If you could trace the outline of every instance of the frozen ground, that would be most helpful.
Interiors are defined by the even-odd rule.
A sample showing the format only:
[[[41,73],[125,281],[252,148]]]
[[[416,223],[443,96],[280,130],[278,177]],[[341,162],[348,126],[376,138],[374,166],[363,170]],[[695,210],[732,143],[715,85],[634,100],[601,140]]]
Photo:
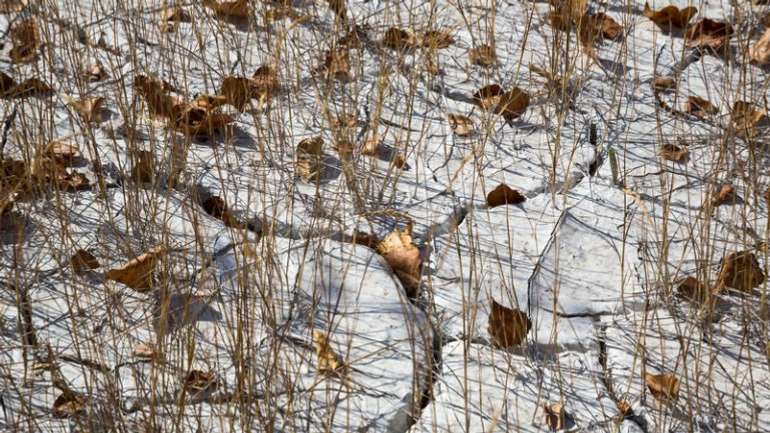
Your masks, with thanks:
[[[595,42],[593,58],[576,38],[551,27],[548,2],[346,2],[344,22],[334,15],[340,2],[247,2],[248,18],[235,20],[214,12],[211,1],[178,3],[191,17],[162,33],[164,1],[145,1],[13,2],[3,1],[1,70],[17,82],[36,77],[53,87],[53,94],[2,98],[2,157],[35,165],[49,141],[60,139],[81,149],[69,168],[85,174],[91,186],[74,191],[48,187],[27,196],[7,194],[12,174],[3,164],[0,200],[16,197],[0,215],[0,430],[7,431],[527,432],[550,431],[543,407],[561,403],[565,414],[558,428],[594,432],[770,432],[770,311],[764,278],[747,291],[723,286],[706,300],[680,295],[679,282],[690,275],[709,288],[726,281],[723,258],[738,250],[755,253],[759,272],[767,274],[770,161],[765,117],[752,138],[733,127],[735,101],[748,101],[767,111],[768,69],[748,62],[746,53],[768,26],[766,2],[699,2],[692,23],[706,17],[734,25],[727,55],[689,48],[681,33],[663,31],[645,16],[643,2],[589,2],[590,13],[604,12],[623,27],[619,38]],[[192,139],[151,114],[135,80],[141,74],[165,80],[184,98],[216,94],[227,76],[251,77],[265,63],[275,68],[280,87],[267,98],[250,100],[242,113],[225,104],[235,121],[222,132]],[[473,92],[491,83],[523,89],[532,96],[526,112],[509,122],[474,105]],[[494,343],[489,324],[492,301],[525,312],[532,324],[523,343],[505,350]],[[423,263],[416,282],[403,277],[376,242],[397,229],[410,232]],[[390,27],[447,31],[454,39],[446,48],[397,51],[381,43]],[[158,244],[166,247],[153,269],[151,288],[137,291],[105,275]],[[347,80],[327,79],[318,67],[345,34],[357,34],[360,43],[350,48]],[[23,63],[14,60],[12,27],[33,19],[40,33],[37,59]],[[302,172],[301,139],[323,137],[323,152],[309,160],[321,169],[315,178]],[[648,374],[671,374],[679,380],[677,397],[665,400],[645,382]],[[527,198],[523,203],[489,207],[485,197],[503,182]],[[73,99],[104,97],[100,119],[87,123],[72,105]],[[689,95],[709,99],[719,111],[705,119],[682,112]],[[498,64],[485,68],[468,62],[471,48],[494,42]],[[93,253],[101,267],[76,273],[69,259],[81,248]],[[469,135],[454,134],[448,114],[468,115],[477,131]],[[344,369],[324,371],[318,332]],[[674,75],[677,88],[655,94],[650,84],[656,75]],[[660,156],[662,146],[687,146],[688,156],[677,163]],[[719,206],[710,205],[717,191],[729,182],[735,194]],[[136,176],[140,152],[149,152],[151,177]],[[82,70],[99,63],[107,75],[98,81],[83,78]],[[555,74],[562,87],[533,72],[533,66]],[[381,144],[371,153],[359,149],[375,135]],[[218,196],[227,206],[226,214],[212,206]],[[342,129],[337,120],[347,115],[356,120]],[[353,143],[352,153],[344,152],[343,137]]]

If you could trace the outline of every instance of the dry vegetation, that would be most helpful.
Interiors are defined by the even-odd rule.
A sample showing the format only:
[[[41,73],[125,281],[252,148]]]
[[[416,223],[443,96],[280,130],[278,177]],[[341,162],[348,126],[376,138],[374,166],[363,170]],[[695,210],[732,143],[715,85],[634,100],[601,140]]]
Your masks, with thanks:
[[[0,430],[16,432],[358,431],[385,432],[761,432],[770,430],[770,310],[767,283],[770,225],[770,105],[770,7],[763,1],[704,3],[589,2],[585,0],[444,2],[205,0],[201,2],[142,1],[0,0],[0,63]]]

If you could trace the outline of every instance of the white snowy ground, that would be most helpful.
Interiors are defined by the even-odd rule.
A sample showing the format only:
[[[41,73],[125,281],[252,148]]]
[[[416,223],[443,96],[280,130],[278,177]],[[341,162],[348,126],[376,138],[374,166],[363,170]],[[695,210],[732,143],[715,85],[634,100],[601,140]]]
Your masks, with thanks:
[[[196,18],[169,35],[157,31],[162,2],[54,2],[22,11],[48,11],[38,23],[49,43],[42,60],[23,66],[11,64],[4,46],[1,69],[15,78],[42,77],[57,90],[53,99],[1,100],[4,115],[19,106],[4,153],[21,159],[18,143],[65,137],[80,147],[86,160],[99,161],[112,182],[109,186],[20,203],[0,220],[0,431],[123,431],[153,427],[163,431],[303,431],[440,432],[545,431],[542,404],[563,403],[569,429],[602,432],[757,432],[770,431],[770,362],[766,284],[751,294],[722,293],[716,314],[708,316],[673,294],[676,280],[701,270],[714,280],[726,252],[754,248],[764,270],[766,254],[754,247],[767,238],[768,206],[762,195],[770,184],[767,150],[734,137],[723,138],[735,95],[762,105],[767,92],[767,70],[708,54],[683,69],[677,92],[663,96],[676,107],[690,94],[710,98],[721,110],[710,122],[661,111],[648,84],[657,73],[669,73],[688,53],[681,38],[664,34],[642,14],[643,2],[591,2],[590,9],[607,13],[623,26],[623,40],[598,45],[598,65],[577,54],[575,110],[560,110],[544,97],[536,97],[524,115],[510,126],[457,97],[494,82],[542,95],[544,80],[528,71],[529,64],[547,68],[554,32],[546,20],[547,2],[497,2],[494,15],[487,3],[367,1],[347,3],[349,21],[368,26],[369,39],[379,40],[389,26],[451,29],[456,43],[438,52],[442,74],[434,78],[422,71],[423,50],[402,57],[367,45],[351,52],[354,79],[324,95],[325,84],[311,77],[323,54],[341,34],[326,3],[297,1],[291,6],[308,20],[234,26],[197,2],[184,5]],[[151,121],[145,110],[132,110],[134,75],[149,74],[163,78],[187,94],[214,93],[225,75],[248,76],[279,50],[282,91],[268,110],[237,114],[235,135],[191,142]],[[327,97],[332,111],[359,117],[358,133],[381,101],[382,158],[355,156],[357,183],[365,191],[361,209],[349,187],[320,105]],[[383,258],[370,248],[340,241],[357,230],[382,237],[404,222],[408,216],[425,261],[420,300],[411,301]],[[104,278],[104,272],[161,243],[174,249],[161,265],[172,311],[160,314],[161,294],[137,292]],[[491,345],[487,325],[491,300],[526,311],[533,325],[522,348],[505,352]],[[187,144],[183,186],[133,185],[128,175],[132,149],[151,150],[162,174],[182,144]],[[54,419],[51,409],[58,394],[48,365],[39,365],[47,344],[68,386],[91,397],[84,416]],[[295,145],[314,134],[324,136],[326,169],[319,185],[302,182],[294,172]],[[333,348],[351,365],[348,381],[317,374],[312,330],[327,331]],[[230,229],[195,202],[195,192],[221,196],[238,217],[273,236]],[[768,7],[724,2],[697,2],[699,18],[759,20]],[[97,126],[84,125],[61,96],[105,96],[109,117]],[[682,383],[677,401],[661,406],[645,387],[644,373],[674,373]],[[484,40],[493,19],[499,66],[487,69],[467,65],[468,49]],[[485,208],[485,195],[503,181],[529,198],[522,205]],[[741,200],[719,207],[711,218],[700,209],[714,187],[731,181]],[[214,373],[219,384],[210,396],[180,392],[191,369]],[[92,250],[103,266],[82,276],[72,272],[67,259],[81,247]],[[691,156],[685,164],[666,161],[657,155],[659,144],[687,139]],[[470,115],[481,132],[469,138],[453,136],[446,114]],[[71,78],[84,66],[99,61],[112,75],[103,82],[84,84]],[[63,23],[77,24],[94,41],[101,39],[113,52],[80,44]],[[162,359],[148,363],[132,354],[137,343],[154,344]],[[38,349],[23,345],[25,304],[29,306]],[[626,190],[613,183],[608,151],[613,149]],[[622,419],[615,403],[629,402],[635,415]],[[748,33],[742,30],[730,41],[733,47],[746,46]],[[386,160],[396,153],[406,157],[403,171]],[[588,142],[590,123],[597,124],[598,148]],[[0,14],[4,28],[21,14]],[[381,70],[388,80],[380,97]],[[80,167],[94,180],[91,164]]]

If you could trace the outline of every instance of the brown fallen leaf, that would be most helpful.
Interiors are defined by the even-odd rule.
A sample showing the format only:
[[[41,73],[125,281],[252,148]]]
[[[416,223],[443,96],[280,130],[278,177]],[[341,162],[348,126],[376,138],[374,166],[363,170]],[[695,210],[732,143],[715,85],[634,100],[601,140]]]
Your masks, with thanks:
[[[733,186],[729,184],[726,184],[721,186],[720,190],[712,197],[711,204],[712,207],[716,207],[724,204],[733,203],[734,205],[736,198],[735,191]]]
[[[508,123],[524,114],[530,102],[530,97],[527,92],[517,87],[512,88],[501,95],[494,112],[501,115]]]
[[[455,40],[449,31],[441,30],[430,30],[423,33],[421,40],[421,47],[433,49],[443,49],[448,47],[455,43]]]
[[[329,376],[346,375],[348,367],[344,361],[331,347],[330,343],[326,334],[319,330],[313,330],[313,345],[316,351],[317,361],[316,368],[318,373]]]
[[[562,404],[558,403],[551,404],[543,404],[544,414],[544,424],[549,427],[553,431],[563,430],[566,426],[566,412]]]
[[[191,104],[184,108],[179,116],[178,115],[173,123],[174,128],[190,137],[210,137],[223,132],[225,128],[235,120],[231,115],[217,112],[212,110],[199,107]]]
[[[622,34],[622,27],[609,15],[600,12],[595,14],[584,14],[581,19],[581,27],[582,31],[590,31],[591,40],[595,40],[598,38],[610,40],[617,40]]]
[[[677,399],[678,397],[680,386],[680,381],[672,374],[656,374],[645,373],[645,381],[648,389],[656,399],[664,403],[669,403]]]
[[[211,372],[206,372],[198,370],[191,370],[184,379],[184,390],[189,393],[194,395],[198,395],[202,393],[214,392],[219,386],[219,382],[217,379],[216,375]]]
[[[349,50],[342,48],[338,48],[326,52],[324,61],[319,68],[319,70],[326,74],[327,77],[334,78],[340,81],[348,81],[351,79],[350,72]]]
[[[0,3],[0,14],[4,14],[20,12],[25,8],[27,4],[27,0],[2,0]]]
[[[448,116],[449,123],[452,130],[455,135],[462,136],[467,136],[471,135],[475,133],[475,127],[472,120],[469,117],[457,114],[453,114],[449,113]]]
[[[688,24],[691,19],[698,11],[696,7],[687,7],[680,10],[677,6],[671,5],[665,7],[659,11],[655,11],[651,9],[648,3],[645,3],[643,14],[647,17],[663,30],[668,31],[672,29],[684,29]]]
[[[225,225],[225,226],[237,229],[241,229],[245,226],[234,215],[221,197],[217,196],[209,196],[201,205],[208,214],[222,221]]]
[[[155,78],[144,75],[139,75],[134,78],[134,87],[137,93],[141,95],[147,106],[151,115],[173,118],[180,112],[184,102],[181,98],[170,94],[173,90],[173,86],[166,82]]]
[[[753,288],[759,287],[765,280],[765,276],[763,271],[758,262],[756,255],[750,251],[742,251],[740,252],[731,252],[722,260],[722,264],[718,278],[718,285],[732,288],[747,293],[751,292]]]
[[[92,82],[96,82],[101,81],[108,77],[107,73],[101,65],[97,63],[94,63],[84,68],[81,74],[81,76],[87,80]]]
[[[139,292],[146,292],[152,288],[152,276],[157,263],[160,257],[165,251],[164,246],[156,246],[145,253],[129,261],[119,268],[110,269],[105,275],[106,279],[121,283]]]
[[[13,26],[10,31],[10,37],[13,42],[13,46],[9,53],[10,58],[16,63],[29,63],[37,59],[39,49],[42,43],[37,25],[33,19],[27,19]]]
[[[394,27],[390,27],[385,33],[382,40],[382,44],[386,47],[396,50],[402,51],[414,49],[417,45],[417,39],[411,31],[405,29],[401,29]]]
[[[226,102],[242,112],[248,103],[252,98],[253,94],[252,90],[253,86],[253,82],[246,77],[229,76],[224,78],[218,93],[224,97]]]
[[[731,25],[727,23],[714,20],[708,18],[704,18],[689,27],[684,34],[684,38],[690,48],[703,49],[710,49],[718,52],[726,48],[729,40],[733,33],[733,29]]]
[[[508,349],[519,345],[524,342],[527,334],[531,328],[531,322],[526,313],[517,309],[512,309],[499,304],[493,299],[491,301],[491,311],[489,316],[488,329],[492,342],[496,346],[503,349]]]
[[[253,97],[259,99],[262,104],[265,104],[280,87],[277,71],[271,66],[266,64],[259,67],[252,76],[252,93]]]
[[[192,16],[187,10],[183,8],[178,6],[172,7],[167,7],[162,11],[161,16],[161,20],[165,22],[192,22]]]
[[[323,138],[319,136],[314,137],[306,138],[300,141],[297,146],[297,152],[301,154],[319,156],[323,155],[323,150],[324,142]]]
[[[84,173],[76,171],[66,172],[68,171],[61,171],[56,178],[56,185],[62,190],[71,192],[90,189],[91,187],[91,183]]]
[[[677,285],[677,294],[683,298],[691,302],[702,305],[709,299],[711,291],[708,285],[700,281],[696,278],[692,276],[687,276],[687,277],[679,281]]]
[[[203,5],[213,10],[217,15],[228,18],[239,19],[246,19],[251,16],[251,12],[248,0],[237,0],[220,2],[216,0],[203,0]]]
[[[84,413],[86,404],[88,400],[85,396],[68,391],[70,392],[64,392],[57,397],[54,402],[52,408],[52,417],[59,419],[63,419],[77,416]]]
[[[749,49],[749,57],[752,62],[759,65],[767,65],[770,61],[770,28],[767,28],[759,40],[752,45]]]
[[[155,352],[154,348],[150,345],[145,343],[139,343],[133,348],[132,353],[133,357],[143,359],[153,359],[155,356]]]
[[[402,154],[398,154],[393,157],[391,161],[391,165],[399,169],[401,169],[405,168],[407,164],[406,159]]]
[[[411,234],[407,231],[396,229],[386,236],[377,246],[376,250],[385,259],[401,282],[405,290],[408,297],[413,299],[417,297],[420,285],[422,261],[419,248],[413,244]]]
[[[491,208],[508,204],[519,204],[525,202],[526,198],[519,192],[511,188],[502,182],[492,191],[486,197],[487,206]]]
[[[133,166],[131,172],[131,178],[134,182],[141,183],[151,183],[154,177],[153,158],[152,152],[144,150],[137,150],[134,154]]]
[[[45,156],[52,159],[58,163],[64,165],[70,165],[73,161],[81,156],[78,146],[69,144],[59,140],[52,140],[46,147],[44,151]]]
[[[481,108],[488,111],[497,106],[505,92],[502,87],[497,84],[490,84],[479,89],[472,95],[475,102]]]
[[[652,80],[651,84],[652,88],[656,91],[662,92],[674,89],[676,88],[676,81],[674,77],[668,76],[657,76]]]
[[[490,45],[484,44],[477,47],[470,49],[469,54],[469,60],[472,65],[480,66],[486,68],[494,66],[497,64],[497,59],[494,47]]]
[[[767,123],[767,116],[765,112],[749,102],[741,101],[736,101],[733,106],[731,115],[732,121],[732,125],[737,129],[740,134],[748,136],[752,136],[756,135],[758,126],[764,123]]]
[[[323,152],[324,140],[319,136],[307,138],[300,141],[297,146],[296,171],[300,178],[305,182],[312,183],[321,179],[324,167],[323,160]]]
[[[622,415],[625,419],[625,417],[629,417],[633,415],[633,408],[629,402],[625,400],[619,400],[616,402],[616,406],[621,416]]]
[[[715,106],[709,101],[703,98],[696,96],[689,96],[686,101],[684,107],[685,113],[691,114],[700,117],[704,117],[710,115],[715,115],[719,113],[719,109]]]
[[[88,97],[70,101],[69,104],[86,123],[98,123],[102,121],[103,106],[105,101],[105,97]]]
[[[375,156],[379,154],[379,152],[381,141],[381,137],[376,135],[366,139],[360,149],[362,155]]]
[[[670,161],[682,163],[686,162],[689,156],[689,152],[686,146],[679,146],[669,143],[662,146],[659,151],[659,155],[665,159]]]
[[[79,249],[70,259],[70,264],[72,267],[74,272],[79,274],[89,270],[95,269],[100,267],[100,264],[94,255],[87,250]]]

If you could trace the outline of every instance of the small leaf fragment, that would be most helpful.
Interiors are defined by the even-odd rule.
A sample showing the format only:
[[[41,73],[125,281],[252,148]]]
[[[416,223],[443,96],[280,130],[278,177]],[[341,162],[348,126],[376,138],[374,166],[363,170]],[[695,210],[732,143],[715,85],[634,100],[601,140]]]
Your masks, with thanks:
[[[660,28],[667,31],[671,29],[684,29],[695,14],[697,14],[697,8],[692,6],[681,9],[674,5],[669,5],[658,11],[655,11],[651,9],[648,3],[645,3],[643,13]]]
[[[669,403],[677,399],[678,397],[680,386],[680,381],[672,374],[657,374],[645,373],[645,382],[648,389],[656,399],[664,403]]]
[[[566,412],[562,404],[558,403],[551,404],[543,404],[544,414],[544,424],[549,427],[553,431],[563,430],[566,426]]]
[[[79,274],[93,269],[99,268],[100,264],[95,256],[86,250],[80,249],[70,258],[70,264],[73,268],[74,272]]]
[[[316,368],[318,373],[329,376],[340,375],[346,375],[348,367],[339,355],[332,349],[327,335],[323,332],[317,329],[313,331],[313,345],[315,349],[317,359]]]
[[[487,195],[486,201],[489,208],[492,208],[503,205],[510,204],[516,205],[526,201],[526,197],[516,190],[503,183],[502,183]]]
[[[65,391],[56,398],[52,407],[52,417],[59,419],[63,419],[77,416],[84,413],[87,400],[85,396],[71,392],[72,391],[67,392]]]
[[[119,268],[110,269],[106,274],[106,279],[121,283],[139,292],[144,292],[152,288],[152,276],[159,258],[165,251],[164,246],[156,246],[145,253],[129,261]]]
[[[704,117],[710,115],[715,115],[719,113],[719,109],[709,101],[703,98],[696,96],[689,96],[686,101],[684,107],[685,113],[691,114],[700,117]]]
[[[674,77],[668,76],[657,76],[652,80],[651,84],[652,88],[656,91],[660,91],[661,92],[670,90],[676,88],[676,81]]]
[[[488,325],[488,331],[494,345],[500,348],[507,349],[520,345],[525,339],[527,334],[531,328],[531,322],[528,316],[523,311],[506,307],[491,299],[491,308]]]
[[[467,136],[472,135],[475,131],[475,127],[471,118],[463,115],[450,113],[448,116],[449,123],[452,130],[455,135],[462,136]]]
[[[659,155],[665,159],[670,161],[677,162],[681,163],[686,162],[689,156],[689,152],[686,146],[680,146],[669,143],[662,145],[659,151]]]
[[[726,286],[744,292],[749,293],[755,288],[760,286],[765,280],[765,275],[754,253],[750,251],[741,251],[739,252],[732,252],[724,257],[718,278],[718,282],[719,286]]]

